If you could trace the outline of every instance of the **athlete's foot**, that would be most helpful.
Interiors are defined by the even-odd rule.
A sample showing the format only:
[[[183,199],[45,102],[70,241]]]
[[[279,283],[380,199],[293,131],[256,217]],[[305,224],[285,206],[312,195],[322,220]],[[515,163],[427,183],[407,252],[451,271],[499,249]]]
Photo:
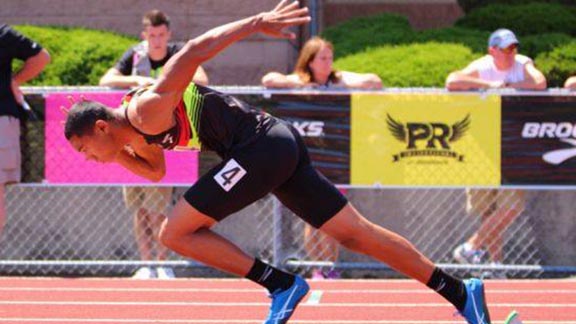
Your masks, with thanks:
[[[466,288],[467,294],[467,298],[466,302],[465,307],[461,314],[466,319],[469,324],[491,324],[490,317],[486,302],[484,290],[484,286],[482,280],[473,278],[475,279],[464,280]]]
[[[295,276],[294,283],[288,288],[284,290],[278,290],[271,294],[272,302],[269,315],[263,324],[282,324],[287,323],[297,306],[307,293],[309,290],[309,285],[299,276]]]

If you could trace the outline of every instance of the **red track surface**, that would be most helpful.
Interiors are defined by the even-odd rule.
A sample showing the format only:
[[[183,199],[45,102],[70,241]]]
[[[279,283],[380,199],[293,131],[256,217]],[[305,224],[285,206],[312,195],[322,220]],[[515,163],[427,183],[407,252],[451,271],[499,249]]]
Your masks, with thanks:
[[[243,324],[261,323],[267,312],[269,302],[262,288],[244,280],[179,279],[166,281],[156,280],[103,279],[17,278],[0,278],[0,324],[38,324],[42,323],[79,324],[141,323],[206,324],[212,323]],[[333,324],[435,324],[466,323],[459,317],[455,317],[453,307],[434,293],[415,281],[399,280],[339,280],[333,281],[311,282],[311,292],[303,301],[290,323]],[[519,311],[524,324],[546,324],[553,323],[576,324],[576,280],[506,280],[502,281],[486,281],[486,291],[493,324],[502,323],[507,314],[514,309]]]

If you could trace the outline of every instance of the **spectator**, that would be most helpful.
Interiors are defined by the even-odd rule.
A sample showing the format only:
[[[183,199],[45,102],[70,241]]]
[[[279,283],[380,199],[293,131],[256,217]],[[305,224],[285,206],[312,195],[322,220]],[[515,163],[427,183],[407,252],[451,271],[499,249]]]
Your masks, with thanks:
[[[143,30],[141,34],[143,41],[127,50],[113,68],[110,68],[100,80],[100,85],[104,86],[124,88],[128,88],[146,85],[153,83],[160,73],[162,68],[168,60],[183,47],[183,43],[173,43],[169,42],[171,38],[170,22],[169,17],[159,10],[151,10],[144,15],[142,20]],[[208,85],[208,78],[203,68],[200,67],[194,76],[194,82],[201,85]]]
[[[564,88],[571,89],[571,90],[576,89],[576,76],[571,76],[573,77],[570,77],[565,81]]]
[[[286,75],[276,72],[271,72],[262,77],[262,84],[267,87],[278,88],[293,88],[325,86],[327,88],[382,89],[382,82],[376,74],[362,74],[335,70],[333,66],[333,44],[319,37],[313,37],[304,44],[298,59],[294,71],[291,75]],[[308,257],[312,261],[325,261],[336,262],[340,253],[336,242],[321,232],[306,224],[304,230],[304,242]],[[312,279],[336,278],[340,276],[339,272],[333,269],[312,268],[311,273]]]
[[[6,221],[5,188],[7,184],[19,182],[21,178],[20,126],[20,120],[23,113],[22,108],[25,103],[23,94],[20,90],[20,86],[38,75],[50,61],[50,56],[47,50],[43,49],[39,44],[17,32],[8,25],[0,24],[0,235],[3,231]],[[12,63],[14,59],[22,60],[25,64],[17,71],[12,74]]]
[[[470,63],[465,69],[451,73],[446,80],[446,87],[450,90],[465,90],[495,88],[511,88],[529,90],[542,90],[546,88],[546,80],[543,74],[534,66],[532,59],[517,53],[519,42],[514,33],[507,29],[499,29],[491,34],[488,43],[488,54]],[[497,264],[503,262],[503,233],[508,227],[524,210],[524,192],[520,190],[482,189],[467,189],[467,212],[481,216],[481,224],[478,230],[464,243],[460,245],[452,252],[456,261],[462,263],[476,264],[490,262]]]
[[[301,51],[293,73],[288,75],[277,72],[271,72],[266,74],[262,79],[262,84],[267,87],[274,88],[297,88],[315,86],[338,87],[360,89],[382,89],[382,80],[375,74],[370,73],[366,74],[362,74],[345,71],[338,71],[333,68],[333,45],[329,42],[319,37],[314,37],[307,41]]]
[[[159,75],[165,63],[182,48],[183,43],[170,43],[171,34],[169,17],[159,10],[152,10],[145,13],[142,20],[143,30],[141,34],[143,41],[127,50],[122,57],[100,80],[100,85],[113,87],[128,88],[152,84]],[[146,261],[154,260],[154,253],[157,261],[165,260],[168,252],[167,248],[158,243],[157,238],[159,227],[165,217],[167,209],[170,204],[173,188],[169,187],[124,187],[123,192],[126,205],[133,213],[135,234],[141,258]],[[159,267],[155,269],[148,267],[142,267],[134,273],[134,278],[144,279],[156,277],[166,279],[174,277],[174,271],[168,267]],[[204,70],[200,67],[194,76],[194,82],[203,85],[208,85],[208,78]]]
[[[162,223],[166,217],[169,208],[172,204],[173,187],[160,187],[152,186],[148,187],[138,186],[127,186],[123,188],[124,203],[133,214],[134,230],[135,236],[141,259],[145,261],[153,261],[151,260],[163,261],[167,259],[169,251],[164,245],[160,244],[158,237],[159,231]],[[161,267],[153,268],[146,266],[139,268],[134,274],[132,278],[139,279],[147,279],[151,278],[170,279],[175,277],[174,271],[169,267]]]
[[[545,76],[534,65],[532,59],[523,55],[517,54],[519,42],[513,32],[507,29],[499,29],[491,34],[488,44],[488,54],[479,59],[475,60],[462,70],[450,73],[446,81],[446,86],[448,90],[472,90],[492,88],[511,88],[527,90],[544,90],[547,86]]]

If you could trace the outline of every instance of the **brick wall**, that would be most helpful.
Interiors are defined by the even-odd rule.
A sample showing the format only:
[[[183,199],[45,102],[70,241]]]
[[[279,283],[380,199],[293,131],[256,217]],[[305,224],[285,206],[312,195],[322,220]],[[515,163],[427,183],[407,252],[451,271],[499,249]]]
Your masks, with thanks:
[[[463,13],[456,0],[323,0],[323,26],[331,26],[354,17],[373,15],[386,12],[395,13],[407,17],[412,27],[418,30],[451,26]]]
[[[2,0],[0,15],[0,22],[12,24],[55,25],[80,26],[89,28],[102,29],[138,36],[141,30],[141,16],[145,11],[156,8],[166,12],[172,19],[174,40],[184,40],[195,37],[211,28],[273,7],[279,0],[97,0]],[[217,85],[258,85],[263,74],[272,70],[283,72],[291,71],[297,56],[298,44],[292,44],[285,40],[277,40],[259,36],[252,36],[234,45],[204,65],[209,75],[211,83]],[[418,29],[451,25],[462,13],[455,0],[318,0],[320,5],[319,16],[323,25],[329,26],[354,17],[383,12],[394,12],[407,16],[414,27]],[[300,0],[305,3],[311,0]]]

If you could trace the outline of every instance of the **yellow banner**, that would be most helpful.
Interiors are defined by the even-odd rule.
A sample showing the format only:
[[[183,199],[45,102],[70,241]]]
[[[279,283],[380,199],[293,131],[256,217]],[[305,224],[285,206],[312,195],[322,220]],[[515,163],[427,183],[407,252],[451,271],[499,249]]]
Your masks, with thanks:
[[[452,94],[367,94],[357,93],[352,96],[351,111],[351,185],[500,185],[500,136],[501,132],[500,95]]]

